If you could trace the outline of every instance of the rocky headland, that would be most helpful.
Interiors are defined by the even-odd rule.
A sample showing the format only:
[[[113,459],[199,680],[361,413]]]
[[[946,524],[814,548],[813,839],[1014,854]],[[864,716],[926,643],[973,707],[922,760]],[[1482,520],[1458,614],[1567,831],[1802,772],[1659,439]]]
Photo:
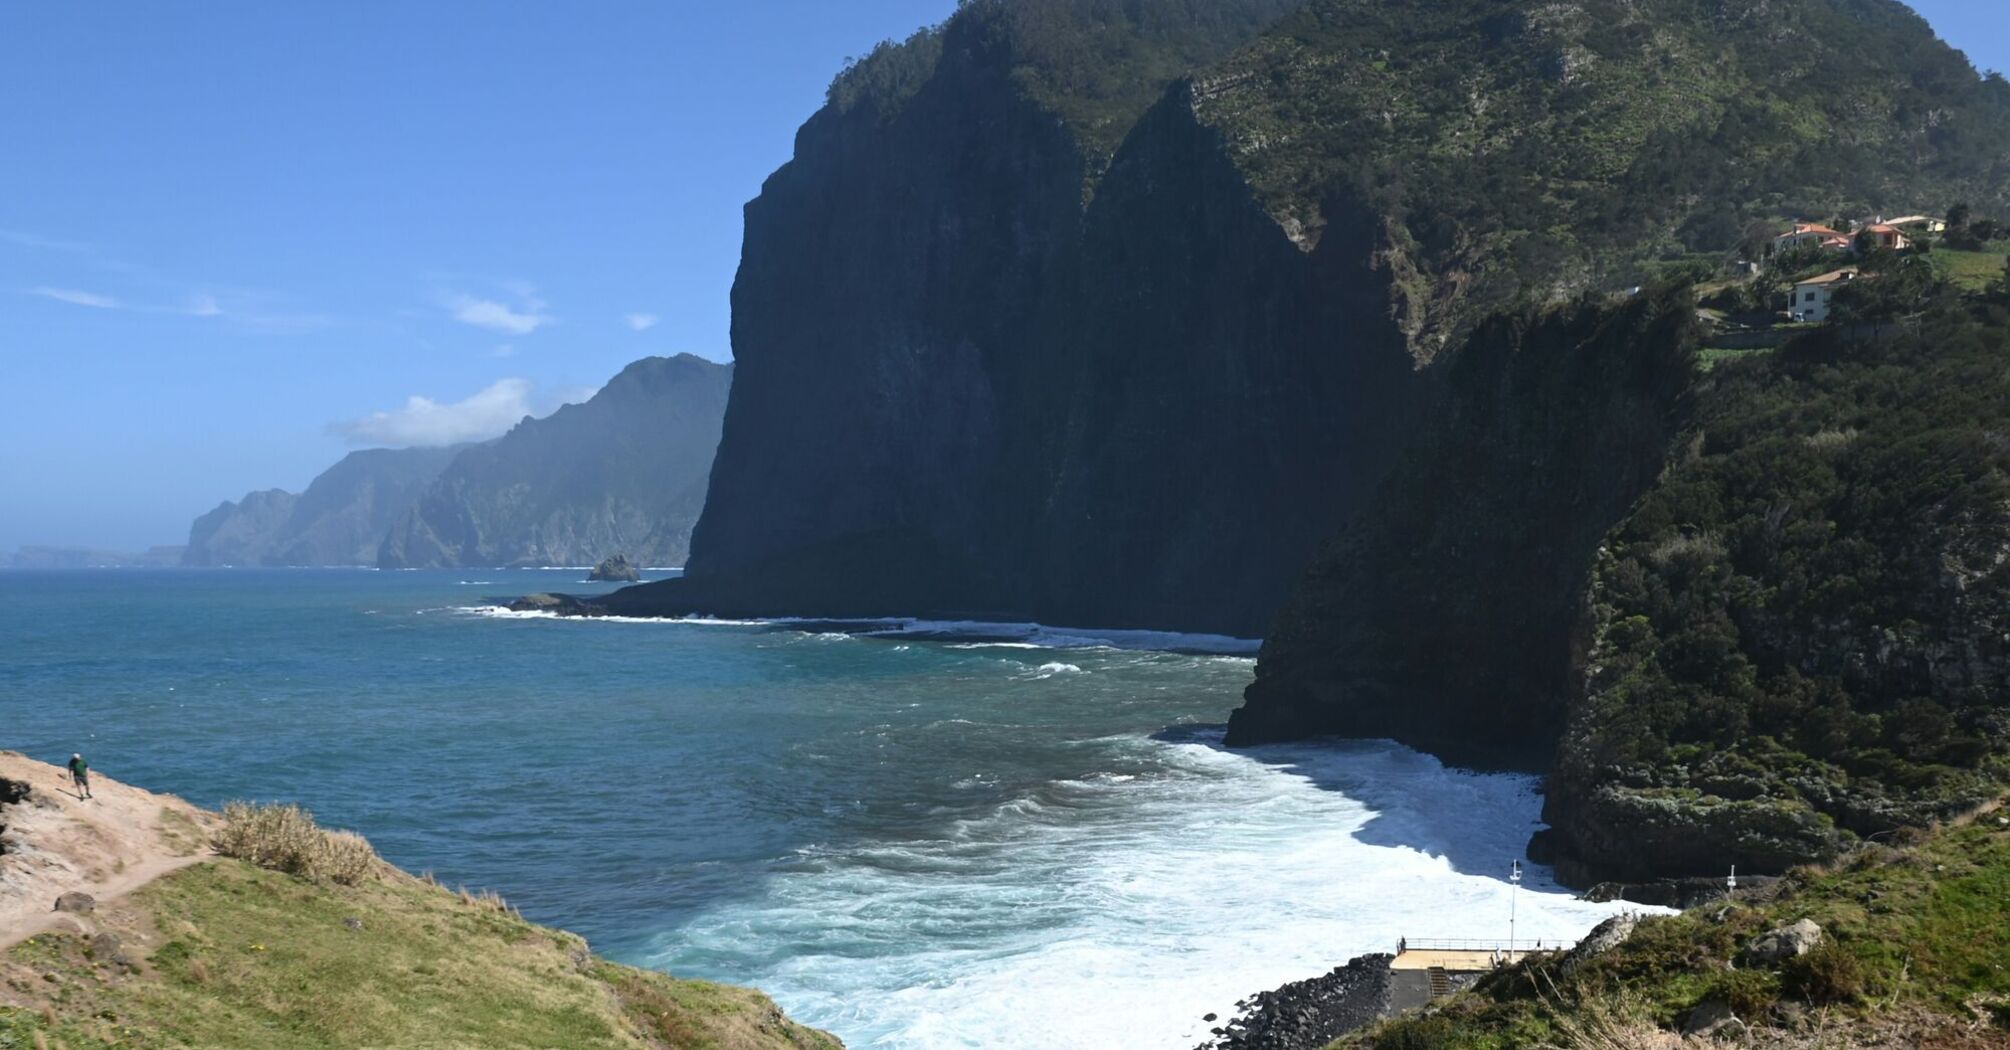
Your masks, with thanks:
[[[1531,847],[1575,884],[1771,872],[1971,807],[2001,775],[1997,537],[1984,354],[2006,327],[1988,307],[1929,289],[1889,307],[1906,338],[1822,338],[1708,369],[1692,291],[1769,224],[1820,209],[1895,210],[1965,198],[1994,213],[2010,205],[2010,84],[1982,77],[1901,4],[1621,2],[1518,4],[1449,0],[1402,10],[1363,0],[1214,4],[977,0],[939,27],[881,48],[843,74],[749,211],[734,299],[737,373],[686,577],[538,607],[584,615],[901,616],[1149,627],[1269,638],[1230,741],[1248,743],[1330,734],[1388,736],[1466,763],[1547,772],[1550,831]],[[1930,450],[1947,465],[1907,488],[1903,463]]]

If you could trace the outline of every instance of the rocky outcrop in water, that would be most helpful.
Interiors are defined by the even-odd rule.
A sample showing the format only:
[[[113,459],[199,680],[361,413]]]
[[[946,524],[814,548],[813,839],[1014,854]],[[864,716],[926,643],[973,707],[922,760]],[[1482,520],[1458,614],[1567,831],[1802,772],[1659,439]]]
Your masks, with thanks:
[[[632,563],[622,554],[615,554],[596,565],[589,574],[588,582],[635,582],[640,580],[640,568]]]
[[[635,361],[585,403],[565,406],[545,419],[527,419],[502,438],[463,453],[424,490],[389,530],[375,561],[384,568],[592,565],[620,551],[644,565],[682,565],[701,508],[734,368],[690,355]]]
[[[188,566],[293,567],[375,565],[379,543],[393,522],[409,508],[418,495],[465,446],[441,448],[379,449],[354,452],[320,475],[299,495],[276,489],[250,493],[239,501],[225,503],[194,521],[181,563]]]

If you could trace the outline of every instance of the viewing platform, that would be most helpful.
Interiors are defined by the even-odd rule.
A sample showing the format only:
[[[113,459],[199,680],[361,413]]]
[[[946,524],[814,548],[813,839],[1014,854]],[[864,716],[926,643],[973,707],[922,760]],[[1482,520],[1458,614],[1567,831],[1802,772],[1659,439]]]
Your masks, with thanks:
[[[1477,973],[1519,961],[1529,953],[1567,950],[1572,945],[1561,941],[1519,940],[1401,938],[1391,966],[1391,970],[1416,970],[1440,968],[1453,972]]]
[[[1521,960],[1530,954],[1567,950],[1573,944],[1550,940],[1429,939],[1401,938],[1391,963],[1390,1006],[1396,1013],[1419,1008],[1433,1001],[1473,985],[1484,973]]]

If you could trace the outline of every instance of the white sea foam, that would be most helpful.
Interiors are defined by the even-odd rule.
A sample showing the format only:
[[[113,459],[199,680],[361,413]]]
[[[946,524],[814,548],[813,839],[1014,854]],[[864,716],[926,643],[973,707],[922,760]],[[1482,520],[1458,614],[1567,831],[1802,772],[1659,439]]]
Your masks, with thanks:
[[[773,627],[773,621],[761,620],[740,620],[704,617],[663,618],[657,617],[601,616],[586,618],[567,616],[544,610],[515,610],[500,605],[452,606],[449,611],[479,618],[530,620],[567,620],[584,623],[640,624],[670,627],[683,626],[724,627]]]
[[[883,637],[914,636],[964,640],[961,644],[1050,648],[1105,648],[1185,652],[1202,654],[1254,656],[1261,647],[1261,640],[1214,634],[1144,630],[1058,627],[1029,622],[943,621],[914,619],[902,621],[898,628],[879,633]]]
[[[701,616],[663,617],[591,617],[594,622],[714,626],[755,626],[799,630],[812,635],[842,634],[892,640],[942,642],[956,648],[1060,649],[1108,649],[1176,652],[1238,660],[1252,659],[1261,647],[1261,640],[1214,634],[1125,629],[1091,629],[1056,627],[1030,622],[944,621],[909,618],[872,618],[861,620],[822,618],[776,618],[742,619]],[[472,614],[496,617],[558,619],[568,618],[547,612],[519,612],[496,606],[467,607]]]
[[[1117,764],[1151,771],[1067,779],[1003,801],[981,816],[949,822],[938,837],[802,850],[753,897],[727,902],[662,938],[651,962],[676,970],[697,961],[726,959],[802,1021],[834,1030],[855,1047],[931,1050],[968,1047],[1110,1050],[1189,1047],[1206,1037],[1205,1013],[1229,1014],[1236,999],[1290,980],[1317,975],[1359,953],[1392,950],[1400,937],[1506,938],[1512,888],[1501,876],[1522,851],[1540,808],[1532,778],[1449,771],[1428,756],[1388,743],[1222,751],[1203,733],[1182,740],[1118,736],[1090,742]],[[1567,943],[1624,906],[1581,902],[1558,890],[1546,870],[1532,866],[1518,897],[1518,937]],[[969,791],[985,784],[970,777],[953,785]]]

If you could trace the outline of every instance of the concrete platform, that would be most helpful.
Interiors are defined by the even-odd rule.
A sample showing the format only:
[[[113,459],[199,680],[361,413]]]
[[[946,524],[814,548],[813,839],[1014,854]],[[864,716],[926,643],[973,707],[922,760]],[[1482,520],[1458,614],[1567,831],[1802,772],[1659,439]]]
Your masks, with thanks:
[[[1391,964],[1391,970],[1420,970],[1439,968],[1455,973],[1484,972],[1509,963],[1518,962],[1531,953],[1527,950],[1512,951],[1488,949],[1406,949],[1395,956]]]

